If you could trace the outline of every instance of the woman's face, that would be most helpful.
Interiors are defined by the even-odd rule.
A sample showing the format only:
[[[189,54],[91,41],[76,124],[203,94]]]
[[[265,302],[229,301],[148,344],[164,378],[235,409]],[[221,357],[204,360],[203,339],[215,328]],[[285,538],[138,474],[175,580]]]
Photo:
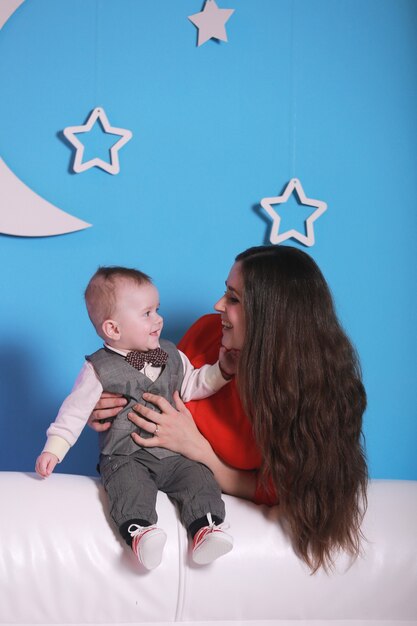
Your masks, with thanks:
[[[236,262],[232,267],[226,282],[226,289],[225,293],[219,301],[214,306],[215,310],[221,314],[223,333],[222,345],[227,349],[241,350],[244,344],[245,332],[245,328],[244,313],[242,301],[243,291],[243,279],[240,262]]]

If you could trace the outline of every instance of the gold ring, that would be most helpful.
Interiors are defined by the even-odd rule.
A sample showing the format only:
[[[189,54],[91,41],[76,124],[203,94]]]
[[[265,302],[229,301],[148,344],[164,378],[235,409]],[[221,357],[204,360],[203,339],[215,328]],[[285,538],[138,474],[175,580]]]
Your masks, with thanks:
[[[154,435],[155,436],[159,435],[158,434],[159,429],[159,425],[157,423],[155,428]]]

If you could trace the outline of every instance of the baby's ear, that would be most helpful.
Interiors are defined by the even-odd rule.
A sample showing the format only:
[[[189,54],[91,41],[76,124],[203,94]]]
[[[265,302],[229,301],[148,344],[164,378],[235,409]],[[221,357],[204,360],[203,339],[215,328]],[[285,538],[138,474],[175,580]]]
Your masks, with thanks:
[[[102,322],[102,331],[105,338],[115,341],[119,340],[121,335],[120,330],[118,323],[115,320],[109,319]]]

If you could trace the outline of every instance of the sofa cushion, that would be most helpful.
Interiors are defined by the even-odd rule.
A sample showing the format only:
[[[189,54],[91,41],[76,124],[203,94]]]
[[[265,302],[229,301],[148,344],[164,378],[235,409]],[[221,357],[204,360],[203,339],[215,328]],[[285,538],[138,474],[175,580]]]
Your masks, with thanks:
[[[202,626],[208,624],[299,625],[315,620],[330,626],[342,620],[344,625],[382,622],[393,624],[417,624],[417,481],[372,481],[369,488],[369,508],[362,527],[366,538],[362,556],[353,563],[344,555],[339,555],[334,573],[319,572],[313,575],[294,553],[281,525],[279,508],[262,506],[225,495],[227,517],[234,540],[233,551],[209,566],[197,566],[191,562],[186,532],[179,521],[174,507],[164,493],[159,493],[157,507],[160,525],[168,534],[162,565],[150,572],[141,569],[132,553],[115,532],[108,517],[105,494],[98,480],[91,477],[55,474],[44,481],[30,473],[0,472],[0,495],[3,511],[0,517],[0,624],[165,624],[180,622]]]

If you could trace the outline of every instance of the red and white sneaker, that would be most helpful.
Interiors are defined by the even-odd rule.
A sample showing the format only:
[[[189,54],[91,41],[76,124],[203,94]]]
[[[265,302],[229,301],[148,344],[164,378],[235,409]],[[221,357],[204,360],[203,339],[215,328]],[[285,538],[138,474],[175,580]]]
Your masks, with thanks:
[[[222,529],[221,525],[216,526],[212,520],[210,513],[206,516],[208,517],[209,525],[202,528],[195,534],[193,542],[192,557],[193,561],[197,564],[202,565],[208,564],[231,551],[233,546],[233,538]]]
[[[128,529],[132,539],[132,550],[137,557],[139,561],[146,569],[151,570],[160,565],[162,558],[163,551],[167,538],[166,532],[154,525],[146,527],[143,527],[136,524],[131,524]]]

